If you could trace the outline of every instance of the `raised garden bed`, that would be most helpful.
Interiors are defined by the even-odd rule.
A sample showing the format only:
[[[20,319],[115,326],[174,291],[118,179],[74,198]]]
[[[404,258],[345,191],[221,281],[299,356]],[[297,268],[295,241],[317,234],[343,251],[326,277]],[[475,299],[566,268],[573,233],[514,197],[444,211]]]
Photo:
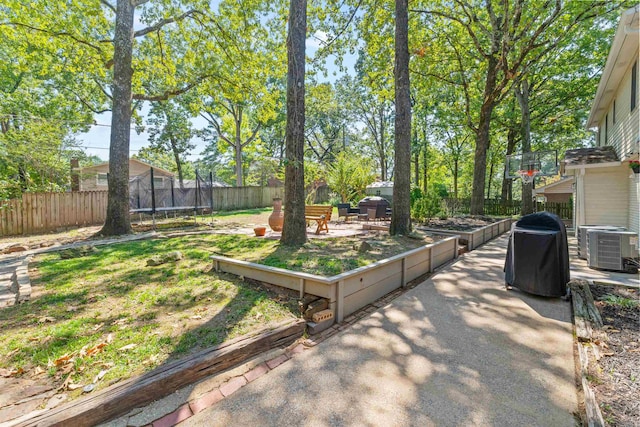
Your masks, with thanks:
[[[511,218],[503,219],[495,219],[487,217],[459,217],[446,220],[433,220],[424,226],[418,227],[420,230],[445,234],[450,235],[458,235],[460,243],[467,245],[468,250],[470,251],[509,230],[513,221]]]
[[[328,277],[254,263],[217,255],[211,256],[216,271],[226,272],[298,291],[301,298],[308,294],[327,299],[329,303],[329,308],[339,323],[345,317],[397,288],[403,287],[410,281],[432,271],[439,266],[456,258],[458,253],[458,236],[452,236],[430,244],[339,274]]]

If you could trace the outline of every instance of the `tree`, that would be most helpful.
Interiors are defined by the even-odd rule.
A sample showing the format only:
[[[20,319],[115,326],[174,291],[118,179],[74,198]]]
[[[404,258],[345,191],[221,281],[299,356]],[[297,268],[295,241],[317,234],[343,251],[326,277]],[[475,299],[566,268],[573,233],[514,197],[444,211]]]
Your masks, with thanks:
[[[343,203],[350,202],[357,199],[365,194],[366,186],[370,184],[375,178],[372,166],[368,158],[360,156],[352,152],[344,151],[337,155],[335,161],[330,164],[328,168],[326,177],[327,183],[332,190],[338,193]]]
[[[114,38],[114,62],[112,114],[109,157],[108,192],[108,198],[106,220],[99,234],[116,235],[127,234],[131,232],[131,227],[129,213],[129,157],[132,99],[132,78],[133,74],[132,63],[133,44],[134,36],[133,25],[135,5],[131,0],[117,0],[116,19]]]
[[[285,205],[284,222],[281,240],[283,244],[291,246],[298,246],[306,243],[306,224],[304,214],[305,201],[304,192],[304,143],[305,115],[305,54],[306,32],[306,0],[291,0],[289,16],[289,33],[287,39],[288,64],[287,83],[287,115],[286,138],[285,179]]]
[[[444,35],[450,30],[455,32],[450,35],[453,61],[461,80],[455,84],[461,84],[467,98],[467,123],[475,134],[474,173],[471,206],[471,214],[482,214],[484,209],[484,194],[486,177],[487,157],[490,141],[490,127],[494,109],[510,92],[515,79],[544,56],[558,47],[561,42],[570,37],[577,26],[587,24],[597,17],[615,8],[619,5],[602,1],[594,2],[572,2],[552,1],[528,2],[517,0],[512,3],[503,1],[499,8],[494,0],[486,0],[483,8],[476,2],[470,3],[464,0],[456,0],[452,3],[444,1],[429,10],[416,10],[435,19],[442,18],[444,22],[429,25]],[[479,108],[472,114],[472,101],[475,97],[478,101]],[[475,74],[474,78],[481,78],[482,84],[475,85],[469,76]],[[454,33],[458,38],[464,33],[468,38],[462,42],[452,37]],[[461,55],[462,47],[474,53],[466,56]]]
[[[393,196],[394,203],[390,229],[391,235],[408,235],[411,231],[410,193],[411,155],[411,105],[409,71],[408,28],[408,0],[396,0],[395,64],[395,104],[396,108],[395,127],[395,168]]]
[[[368,136],[364,141],[364,145],[368,146],[378,162],[380,179],[384,181],[390,178],[390,173],[393,169],[392,153],[394,140],[390,129],[393,122],[393,104],[391,100],[386,98],[386,91],[378,91],[367,84],[366,79],[346,76],[336,83],[339,98],[344,100],[345,105],[351,112],[354,118],[365,125]],[[360,68],[359,75],[364,74],[365,60],[359,60],[356,68]]]
[[[188,112],[178,103],[170,100],[151,103],[152,105],[147,123],[151,126],[149,129],[151,148],[157,151],[171,153],[178,176],[180,188],[183,188],[183,174],[182,165],[184,161],[184,156],[188,154],[195,146],[191,141],[194,133]]]

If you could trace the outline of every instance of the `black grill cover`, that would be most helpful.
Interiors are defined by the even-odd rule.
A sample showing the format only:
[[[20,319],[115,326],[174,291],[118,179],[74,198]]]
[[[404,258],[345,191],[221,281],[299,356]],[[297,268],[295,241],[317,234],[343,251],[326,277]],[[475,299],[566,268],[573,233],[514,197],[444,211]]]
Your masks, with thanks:
[[[525,216],[515,223],[511,231],[505,264],[505,280],[506,284],[532,294],[553,297],[558,297],[566,294],[566,285],[570,280],[568,247],[566,229],[561,219],[556,215],[546,212],[541,212]]]

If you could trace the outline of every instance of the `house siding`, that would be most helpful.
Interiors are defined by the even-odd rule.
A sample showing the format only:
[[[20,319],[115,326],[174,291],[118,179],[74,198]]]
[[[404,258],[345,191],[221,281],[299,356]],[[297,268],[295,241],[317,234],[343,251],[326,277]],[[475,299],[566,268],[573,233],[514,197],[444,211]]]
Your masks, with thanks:
[[[628,225],[629,230],[640,233],[640,174],[633,174],[632,179],[629,179],[629,226]]]
[[[98,185],[97,180],[97,175],[103,173],[109,173],[109,164],[106,163],[82,169],[80,179],[80,191],[107,190],[108,186],[106,185]],[[149,174],[150,166],[133,161],[130,161],[129,166],[129,177],[132,178],[138,176]],[[167,173],[162,170],[154,169],[154,178],[163,177],[164,181],[162,186],[158,186],[158,188],[169,188],[168,178],[172,177],[172,175]]]
[[[584,181],[584,206],[585,212],[583,224],[592,224],[615,225],[629,227],[629,203],[628,199],[629,191],[629,179],[628,168],[614,167],[610,168],[598,168],[586,169],[583,177]]]
[[[630,110],[631,94],[631,74],[634,62],[638,61],[637,55],[634,60],[629,63],[625,76],[618,87],[615,98],[616,108],[616,123],[613,125],[613,101],[608,107],[608,113],[604,115],[599,125],[600,132],[599,133],[600,139],[597,145],[602,146],[608,145],[614,147],[620,160],[627,160],[632,152],[637,151],[640,137],[640,115],[638,104],[633,111]],[[637,87],[636,99],[640,101],[640,91]],[[605,121],[608,117],[608,132],[603,131],[607,128]]]

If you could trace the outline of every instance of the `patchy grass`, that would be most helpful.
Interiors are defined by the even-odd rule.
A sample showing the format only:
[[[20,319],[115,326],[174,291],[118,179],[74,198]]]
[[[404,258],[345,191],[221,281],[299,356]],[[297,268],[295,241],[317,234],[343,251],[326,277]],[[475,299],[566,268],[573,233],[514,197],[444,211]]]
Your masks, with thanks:
[[[33,288],[32,301],[0,311],[0,368],[22,371],[35,378],[47,377],[57,385],[65,382],[72,387],[89,384],[103,370],[107,371],[98,386],[137,374],[170,360],[294,316],[297,309],[296,300],[287,298],[261,287],[240,281],[237,277],[211,272],[210,247],[217,236],[186,237],[132,242],[100,247],[97,252],[82,257],[62,260],[59,253],[41,256],[35,261],[36,270],[31,272]],[[184,254],[184,260],[147,268],[146,262],[152,255],[177,250]]]
[[[81,386],[97,382],[97,389],[124,378],[139,374],[165,362],[297,315],[296,296],[289,297],[286,290],[276,291],[242,281],[238,277],[212,271],[210,256],[214,253],[269,265],[324,275],[335,275],[431,242],[430,236],[394,237],[381,233],[369,235],[366,239],[372,248],[362,253],[358,252],[362,239],[348,238],[313,240],[300,249],[280,248],[279,241],[242,235],[203,234],[161,239],[128,242],[99,247],[94,251],[81,252],[84,256],[62,260],[60,252],[41,255],[35,259],[30,272],[33,288],[31,302],[0,310],[0,367],[39,380],[52,382],[76,396],[81,393]],[[178,250],[185,256],[182,260],[151,267],[145,264],[150,257]]]

